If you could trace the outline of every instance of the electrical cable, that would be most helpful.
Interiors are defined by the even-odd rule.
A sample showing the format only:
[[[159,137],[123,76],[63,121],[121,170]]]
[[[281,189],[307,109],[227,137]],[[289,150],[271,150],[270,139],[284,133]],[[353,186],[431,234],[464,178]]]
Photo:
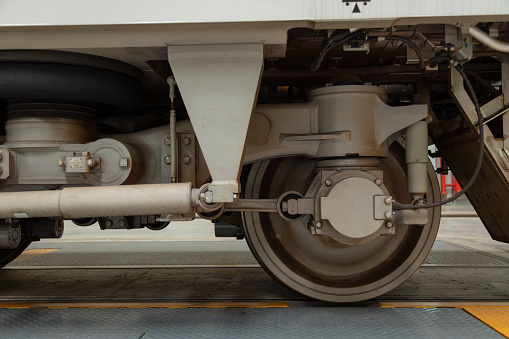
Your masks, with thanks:
[[[464,194],[473,184],[477,178],[480,172],[483,160],[484,150],[484,125],[482,124],[483,118],[478,100],[475,94],[475,91],[470,81],[465,73],[459,63],[455,62],[454,66],[464,80],[464,84],[470,95],[476,111],[479,125],[479,139],[480,145],[478,159],[474,172],[469,181],[460,192],[457,193],[453,196],[443,201],[435,203],[419,205],[405,204],[394,204],[394,210],[415,209],[426,209],[440,206],[452,202]]]

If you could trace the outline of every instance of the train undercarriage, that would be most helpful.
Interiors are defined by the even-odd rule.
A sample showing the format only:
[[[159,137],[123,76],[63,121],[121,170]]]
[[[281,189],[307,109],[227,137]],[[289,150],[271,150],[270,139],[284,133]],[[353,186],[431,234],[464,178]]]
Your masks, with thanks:
[[[198,25],[125,26],[119,38],[111,28],[102,27],[102,39],[89,32],[98,28],[83,26],[64,32],[50,26],[28,35],[26,27],[2,27],[9,40],[0,41],[0,113],[3,123],[0,156],[0,267],[15,259],[32,241],[62,236],[64,219],[81,226],[99,225],[100,229],[163,229],[175,221],[191,221],[197,217],[212,220],[218,236],[245,238],[255,257],[271,276],[291,289],[314,298],[337,302],[368,300],[389,291],[411,277],[431,250],[440,222],[441,197],[435,169],[429,161],[428,146],[434,144],[455,175],[494,240],[509,242],[507,202],[509,197],[508,116],[508,24],[495,15],[485,19],[417,19],[400,24],[360,21],[322,22],[311,27],[307,22],[287,22],[265,27],[260,23]],[[37,41],[40,34],[48,34],[45,42]]]

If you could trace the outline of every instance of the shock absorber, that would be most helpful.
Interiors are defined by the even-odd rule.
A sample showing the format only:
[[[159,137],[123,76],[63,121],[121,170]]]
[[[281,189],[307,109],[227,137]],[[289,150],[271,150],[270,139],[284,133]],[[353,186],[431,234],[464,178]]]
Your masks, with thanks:
[[[420,121],[406,128],[406,157],[407,169],[408,191],[411,196],[413,204],[420,204],[424,203],[424,196],[427,192],[427,171],[428,155],[427,151],[428,141],[427,121]]]

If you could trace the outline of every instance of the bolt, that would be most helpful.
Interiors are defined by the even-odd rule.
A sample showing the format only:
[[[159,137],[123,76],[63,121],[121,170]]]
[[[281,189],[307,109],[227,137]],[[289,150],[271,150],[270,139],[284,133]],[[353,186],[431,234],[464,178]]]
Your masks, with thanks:
[[[60,159],[58,161],[58,166],[63,167],[65,164],[64,160]]]
[[[391,204],[392,202],[392,197],[385,197],[384,202],[387,204]]]
[[[171,157],[168,155],[164,157],[164,162],[167,164],[171,164]]]
[[[392,228],[393,227],[393,223],[389,221],[385,223],[385,226],[388,228]]]
[[[319,229],[323,227],[323,223],[319,221],[318,220],[315,224],[315,227]]]
[[[392,216],[392,215],[391,211],[386,211],[385,214],[385,218],[391,218]]]
[[[332,184],[332,180],[328,179],[325,181],[325,185],[327,186],[331,186]]]
[[[87,160],[87,164],[89,167],[93,167],[97,164],[96,163],[94,159],[91,159]]]
[[[106,222],[105,220],[105,227],[110,228],[113,224],[111,220],[107,220]]]
[[[191,163],[191,157],[188,155],[187,155],[182,158],[182,162],[187,165]]]
[[[164,139],[164,143],[166,146],[170,146],[171,144],[171,139],[169,137],[165,137]]]
[[[120,158],[119,164],[121,168],[127,168],[129,164],[128,158]]]
[[[378,178],[374,180],[374,183],[378,186],[380,186],[382,183],[381,179]]]
[[[124,227],[125,225],[125,221],[123,220],[119,220],[118,224],[120,228],[121,227]]]
[[[184,137],[182,140],[183,145],[185,146],[189,146],[191,143],[191,139],[188,137]]]

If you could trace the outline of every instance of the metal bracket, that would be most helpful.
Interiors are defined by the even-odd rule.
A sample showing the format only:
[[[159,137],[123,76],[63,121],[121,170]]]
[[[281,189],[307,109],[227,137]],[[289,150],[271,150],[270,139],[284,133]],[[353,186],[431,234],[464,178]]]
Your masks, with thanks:
[[[12,173],[12,154],[9,150],[5,149],[1,149],[0,152],[0,180],[2,180],[6,179],[10,177]]]
[[[397,210],[394,212],[393,221],[394,224],[417,225],[421,225],[422,226],[427,225],[428,221],[428,211],[425,209],[418,209],[414,210]]]
[[[58,166],[65,166],[65,173],[90,173],[92,169],[101,169],[101,158],[92,159],[89,152],[70,152],[67,157],[58,162]]]
[[[240,189],[238,182],[249,123],[253,112],[263,68],[263,44],[230,44],[228,45],[202,45],[168,46],[168,60],[179,86],[180,91],[203,154],[212,177],[212,182],[209,187],[213,194],[213,202],[233,202],[235,193],[239,193]]]

